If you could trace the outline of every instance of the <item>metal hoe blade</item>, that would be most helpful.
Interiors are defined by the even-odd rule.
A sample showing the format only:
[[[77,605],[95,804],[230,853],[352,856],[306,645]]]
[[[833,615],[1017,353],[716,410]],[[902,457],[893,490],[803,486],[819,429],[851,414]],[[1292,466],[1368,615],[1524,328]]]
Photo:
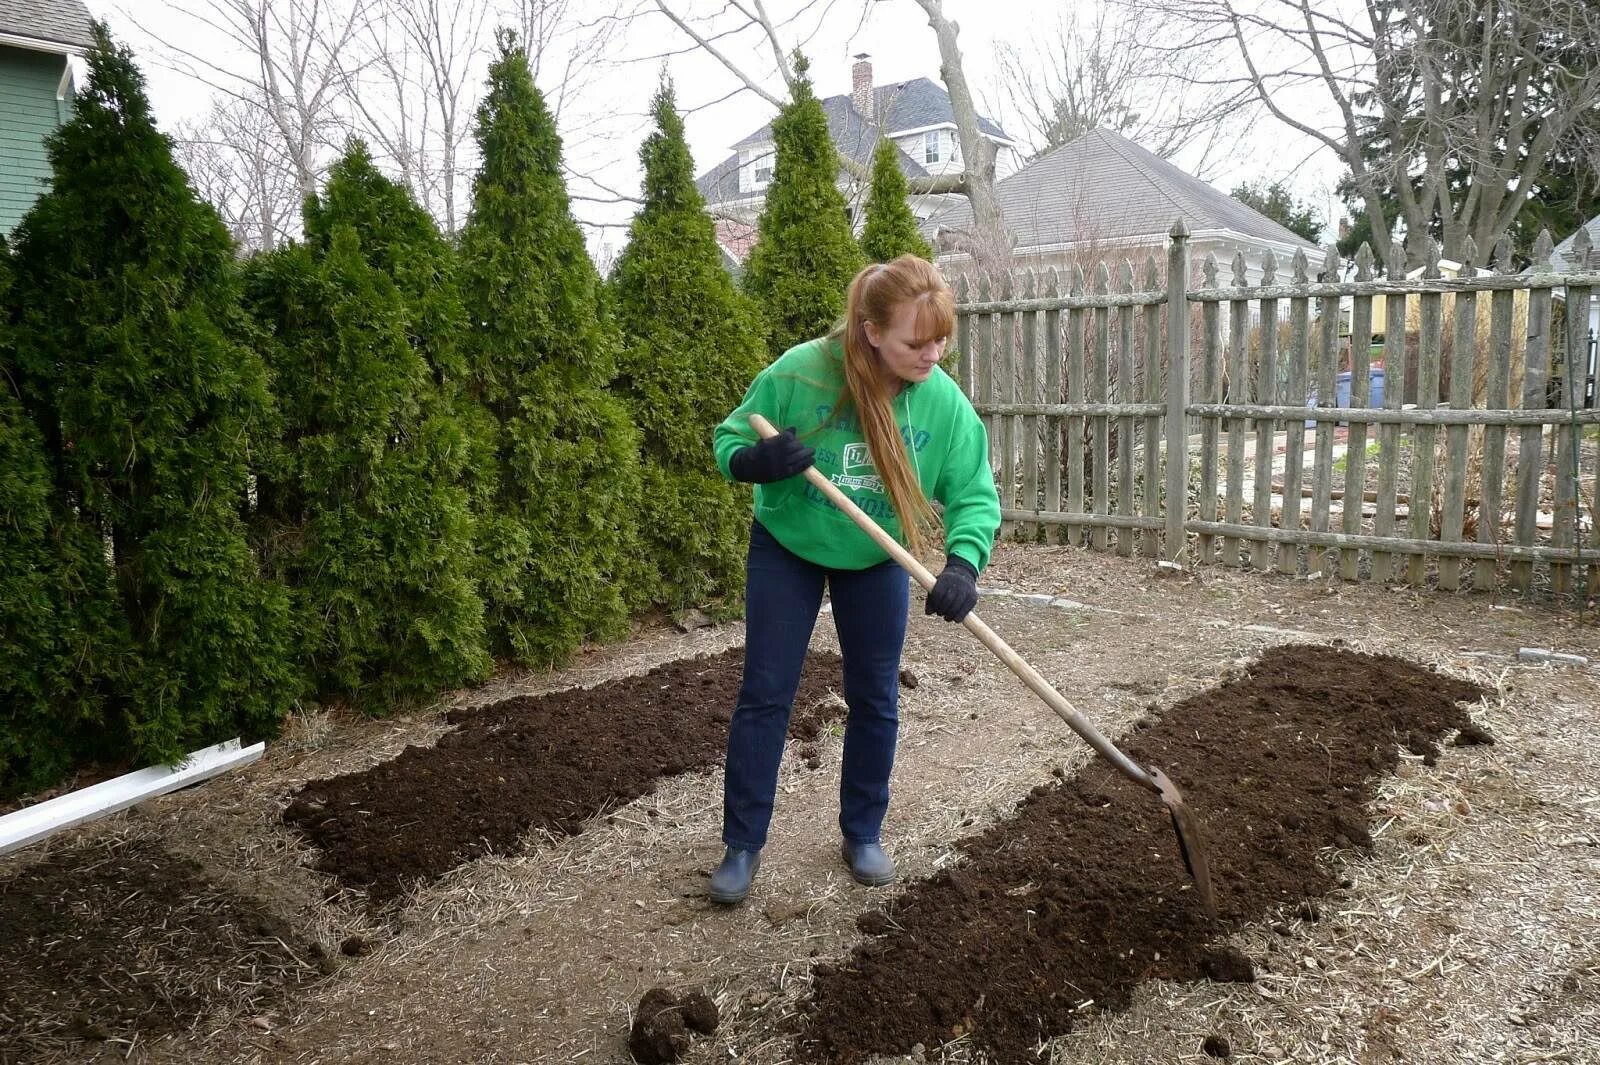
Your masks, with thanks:
[[[1158,787],[1161,799],[1168,809],[1185,865],[1195,885],[1197,896],[1208,917],[1215,919],[1218,915],[1216,899],[1212,883],[1208,855],[1198,819],[1188,807],[1176,785],[1161,770],[1148,770]]]

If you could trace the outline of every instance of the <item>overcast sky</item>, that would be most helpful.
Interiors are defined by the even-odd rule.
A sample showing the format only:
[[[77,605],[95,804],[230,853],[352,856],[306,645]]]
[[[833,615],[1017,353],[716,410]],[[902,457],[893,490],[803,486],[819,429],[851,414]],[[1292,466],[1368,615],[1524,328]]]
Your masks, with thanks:
[[[631,21],[624,39],[575,105],[562,114],[564,154],[571,169],[594,176],[601,186],[636,196],[639,186],[638,144],[647,131],[646,108],[664,62],[673,77],[681,107],[693,109],[685,121],[698,172],[705,172],[728,155],[730,146],[772,118],[772,107],[752,92],[737,92],[740,83],[712,57],[697,48],[662,16],[653,13]],[[870,53],[876,83],[940,77],[937,42],[919,7],[910,0],[877,0],[863,26],[859,0],[768,0],[775,20],[805,8],[807,13],[781,32],[787,45],[801,45],[811,61],[813,80],[819,97],[849,92],[853,55]],[[997,78],[996,45],[1004,41],[1025,48],[1059,19],[1064,0],[944,0],[945,13],[959,22],[967,78],[981,98],[980,106],[1019,139],[1024,133],[1020,120],[1009,112]],[[165,127],[206,112],[211,90],[163,66],[151,36],[196,43],[205,32],[165,0],[87,0],[89,8],[135,48],[147,78],[158,121]],[[1241,181],[1281,180],[1328,215],[1335,206],[1331,190],[1341,170],[1329,152],[1320,152],[1269,120],[1229,158],[1213,163],[1207,177],[1225,192]],[[768,92],[783,94],[770,52],[751,34],[731,46],[740,65],[762,75]],[[630,207],[578,200],[573,212],[587,222],[615,226],[599,238],[620,246]],[[707,12],[723,6],[706,0],[675,0],[673,7]],[[574,9],[612,10],[609,0],[573,0]],[[602,189],[574,180],[572,192],[604,199]],[[1173,161],[1193,169],[1193,160],[1179,156]],[[647,0],[628,0],[641,8],[653,7]],[[684,54],[657,58],[670,50]]]

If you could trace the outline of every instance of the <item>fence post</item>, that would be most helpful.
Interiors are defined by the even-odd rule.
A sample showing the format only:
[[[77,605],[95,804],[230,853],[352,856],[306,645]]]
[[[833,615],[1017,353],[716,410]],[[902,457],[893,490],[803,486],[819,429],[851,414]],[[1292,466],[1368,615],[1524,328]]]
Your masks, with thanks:
[[[1166,432],[1166,531],[1165,554],[1170,561],[1182,562],[1186,547],[1187,486],[1189,465],[1187,421],[1190,351],[1190,326],[1187,296],[1189,271],[1188,230],[1180,217],[1170,230],[1167,279],[1167,328],[1168,372]]]

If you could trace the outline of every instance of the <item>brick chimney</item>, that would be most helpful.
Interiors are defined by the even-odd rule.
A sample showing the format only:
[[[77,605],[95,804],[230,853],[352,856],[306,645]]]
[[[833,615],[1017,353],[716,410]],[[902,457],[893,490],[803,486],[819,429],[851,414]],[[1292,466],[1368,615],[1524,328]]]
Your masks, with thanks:
[[[852,68],[852,89],[851,96],[854,107],[867,122],[872,123],[875,119],[873,112],[873,75],[869,54],[863,53],[855,56],[855,62]]]

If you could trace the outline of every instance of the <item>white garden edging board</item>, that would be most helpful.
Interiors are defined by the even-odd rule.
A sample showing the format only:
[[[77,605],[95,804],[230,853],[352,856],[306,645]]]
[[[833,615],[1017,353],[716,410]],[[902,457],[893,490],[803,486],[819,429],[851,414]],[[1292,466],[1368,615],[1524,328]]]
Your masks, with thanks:
[[[260,742],[242,750],[239,739],[235,738],[192,753],[175,767],[157,766],[135,771],[14,812],[0,818],[0,855],[22,848],[62,830],[121,810],[145,800],[209,778],[259,759],[264,751],[264,743]]]

